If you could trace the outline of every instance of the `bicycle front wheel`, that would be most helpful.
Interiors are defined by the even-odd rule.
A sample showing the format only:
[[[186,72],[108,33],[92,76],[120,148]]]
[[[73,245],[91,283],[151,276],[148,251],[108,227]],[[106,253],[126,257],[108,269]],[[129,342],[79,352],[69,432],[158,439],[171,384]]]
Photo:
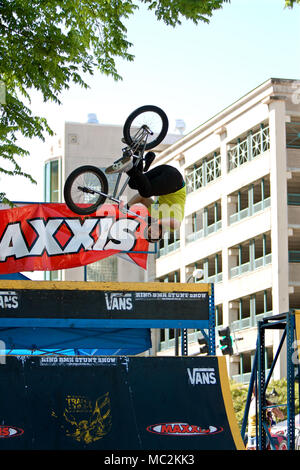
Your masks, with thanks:
[[[77,214],[84,215],[90,214],[96,211],[98,207],[104,203],[106,199],[108,191],[108,183],[105,174],[97,167],[86,165],[76,169],[67,177],[64,187],[64,198],[69,209]]]
[[[164,111],[159,107],[152,105],[146,105],[138,108],[129,115],[124,124],[123,131],[124,140],[128,146],[133,147],[136,145],[136,140],[140,129],[146,126],[151,132],[147,138],[147,142],[145,146],[145,150],[151,149],[157,146],[165,137],[168,131],[168,118]]]

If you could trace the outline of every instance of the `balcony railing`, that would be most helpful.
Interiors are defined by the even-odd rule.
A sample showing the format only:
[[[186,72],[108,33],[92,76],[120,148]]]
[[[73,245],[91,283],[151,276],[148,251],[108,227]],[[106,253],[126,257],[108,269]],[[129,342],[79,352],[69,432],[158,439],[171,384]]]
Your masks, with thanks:
[[[164,256],[177,250],[180,248],[180,240],[178,240],[174,242],[163,247],[158,250],[158,255],[159,257]]]
[[[223,278],[223,274],[221,273],[217,273],[217,274],[210,276],[207,277],[205,281],[205,282],[210,283],[216,284],[220,282],[222,282]]]
[[[266,255],[248,262],[234,267],[230,269],[230,278],[233,278],[255,270],[260,268],[261,267],[271,264],[272,260],[272,254],[270,253]]]
[[[216,232],[222,228],[222,221],[220,220],[210,225],[192,233],[186,236],[186,242],[189,243],[197,240],[203,237],[205,237],[211,234]]]
[[[260,212],[261,211],[265,210],[266,208],[270,207],[271,203],[271,198],[269,197],[267,198],[262,200],[244,209],[233,214],[229,217],[229,225],[233,224]]]
[[[242,319],[236,320],[231,322],[231,329],[233,332],[236,331],[257,326],[258,321],[262,320],[265,317],[270,316],[272,315],[272,311],[268,311],[260,314],[255,315],[251,315]]]
[[[266,151],[270,149],[269,127],[265,127],[261,126],[260,130],[254,134],[250,133],[244,140],[240,141],[238,140],[237,144],[228,149],[227,155],[228,161],[228,170],[231,171],[236,168],[240,167],[243,164],[252,160]]]
[[[231,378],[234,381],[238,383],[244,384],[248,384],[250,381],[251,376],[251,372],[247,373],[243,373],[235,375],[232,375]],[[265,373],[267,377],[270,370],[270,369],[266,369],[265,372]]]
[[[175,348],[175,341],[174,332],[169,329],[165,329],[164,332],[165,339],[159,343],[159,349],[160,351],[164,351],[168,349]],[[202,334],[200,330],[195,330],[189,329],[188,332],[188,342],[189,344],[193,343],[197,343],[198,339]],[[179,345],[181,342],[181,333],[180,331],[178,341],[179,339]],[[171,336],[171,331],[172,331],[172,335]]]
[[[288,262],[291,263],[300,263],[300,251],[298,250],[289,250],[288,255]]]
[[[300,194],[298,193],[288,193],[287,198],[288,196],[288,205],[294,205],[299,206],[300,204]]]
[[[220,154],[215,154],[213,158],[209,159],[203,159],[198,168],[195,168],[191,171],[186,173],[185,177],[186,181],[187,194],[195,191],[205,186],[221,176],[221,158]]]

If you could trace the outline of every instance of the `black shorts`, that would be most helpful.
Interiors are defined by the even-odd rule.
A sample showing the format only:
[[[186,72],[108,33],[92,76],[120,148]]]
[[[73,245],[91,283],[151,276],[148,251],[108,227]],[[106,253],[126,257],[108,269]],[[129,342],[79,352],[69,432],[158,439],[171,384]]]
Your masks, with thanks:
[[[128,175],[130,176],[129,183],[129,187],[138,191],[141,196],[146,198],[154,196],[161,196],[175,192],[181,189],[185,185],[184,180],[180,172],[176,168],[169,165],[160,165],[143,174],[139,169],[135,167],[128,171]]]

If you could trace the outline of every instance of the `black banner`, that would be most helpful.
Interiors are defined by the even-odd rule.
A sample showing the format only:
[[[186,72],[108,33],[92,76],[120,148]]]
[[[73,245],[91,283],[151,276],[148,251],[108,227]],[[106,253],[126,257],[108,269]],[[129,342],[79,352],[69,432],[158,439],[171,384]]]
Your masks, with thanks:
[[[180,291],[176,292],[154,291],[127,291],[79,290],[48,290],[44,289],[8,290],[2,289],[0,293],[0,318],[68,318],[101,319],[141,319],[145,318],[162,319],[209,320],[209,296],[207,292],[198,292]]]
[[[187,450],[236,449],[223,397],[218,357],[163,357],[159,358],[127,357],[68,356],[20,357],[1,358],[6,361],[0,365],[0,410],[1,414],[0,437],[0,450],[125,450]]]

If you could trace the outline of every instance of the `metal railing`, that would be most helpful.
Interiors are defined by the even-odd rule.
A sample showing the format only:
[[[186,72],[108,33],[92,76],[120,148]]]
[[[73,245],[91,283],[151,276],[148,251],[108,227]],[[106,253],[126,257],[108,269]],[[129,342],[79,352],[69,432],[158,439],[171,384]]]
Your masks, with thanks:
[[[220,154],[215,154],[213,158],[209,159],[205,159],[200,163],[199,167],[195,168],[191,171],[187,172],[185,176],[186,182],[187,194],[195,191],[205,186],[221,176],[221,158]]]
[[[255,315],[251,314],[247,317],[238,320],[232,321],[230,325],[233,332],[249,328],[255,327],[258,325],[258,321],[262,320],[264,318],[272,315],[272,311],[268,311]]]
[[[237,143],[229,148],[227,152],[228,164],[228,171],[232,171],[234,169],[239,167],[245,163],[252,160],[266,151],[270,149],[269,127],[265,127],[261,126],[260,130],[255,133],[250,132],[246,138],[240,142],[239,138]]]
[[[252,205],[229,216],[229,225],[233,224],[260,212],[270,207],[271,203],[271,199],[272,198],[268,197]]]
[[[186,236],[186,242],[189,243],[197,240],[200,238],[205,237],[220,230],[222,227],[222,222],[223,221],[219,220],[210,225],[206,227],[204,227],[197,231],[193,232],[190,234]]]
[[[268,265],[271,264],[272,260],[272,254],[270,253],[262,257],[252,260],[248,262],[231,268],[230,271],[230,278],[234,278],[235,277],[255,270]]]

